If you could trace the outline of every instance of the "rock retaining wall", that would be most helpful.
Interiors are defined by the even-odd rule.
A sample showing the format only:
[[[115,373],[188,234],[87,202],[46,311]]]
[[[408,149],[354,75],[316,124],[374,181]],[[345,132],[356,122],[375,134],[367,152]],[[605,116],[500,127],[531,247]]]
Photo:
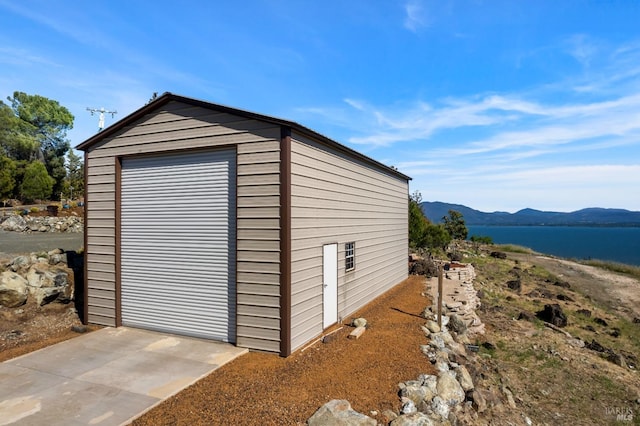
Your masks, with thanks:
[[[474,311],[481,305],[472,283],[476,273],[472,265],[460,265],[449,271],[444,280],[449,281],[444,290],[445,300],[443,308],[442,327],[437,324],[437,306],[424,308],[423,316],[426,320],[422,328],[427,341],[419,348],[436,369],[436,374],[421,374],[416,378],[398,384],[401,408],[396,413],[388,409],[383,413],[391,426],[426,425],[476,425],[488,410],[499,410],[505,407],[516,408],[510,389],[480,389],[474,383],[482,368],[476,354],[477,346],[471,344],[471,340],[484,333],[484,326]],[[346,400],[333,400],[321,407],[308,421],[309,425],[331,424],[352,425],[376,425],[375,420],[353,410]],[[527,417],[524,422],[530,424]]]
[[[76,216],[57,217],[49,216],[22,216],[13,214],[6,216],[0,216],[0,229],[7,231],[30,233],[38,232],[83,233],[83,218]]]

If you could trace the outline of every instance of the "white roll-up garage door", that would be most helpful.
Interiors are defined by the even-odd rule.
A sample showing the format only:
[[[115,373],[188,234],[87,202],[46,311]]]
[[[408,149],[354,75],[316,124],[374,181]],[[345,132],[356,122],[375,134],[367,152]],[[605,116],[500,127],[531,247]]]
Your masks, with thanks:
[[[235,308],[236,304],[235,273],[235,198],[235,151],[225,150],[127,159],[123,159],[121,175],[121,312],[123,325],[152,329],[231,342],[235,342]]]

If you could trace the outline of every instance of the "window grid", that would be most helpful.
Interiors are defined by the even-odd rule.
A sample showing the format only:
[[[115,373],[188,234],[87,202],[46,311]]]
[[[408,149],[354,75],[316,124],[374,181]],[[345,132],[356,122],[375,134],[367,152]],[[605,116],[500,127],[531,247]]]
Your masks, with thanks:
[[[345,269],[346,271],[350,271],[355,269],[355,242],[350,242],[345,244]]]

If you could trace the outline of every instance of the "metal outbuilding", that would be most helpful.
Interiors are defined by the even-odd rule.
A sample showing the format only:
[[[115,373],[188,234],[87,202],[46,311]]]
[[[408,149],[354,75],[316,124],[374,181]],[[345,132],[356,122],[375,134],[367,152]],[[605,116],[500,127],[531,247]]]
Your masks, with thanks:
[[[85,154],[85,257],[84,322],[112,326],[124,325],[231,342],[241,347],[288,355],[407,277],[408,229],[408,176],[296,123],[185,97],[166,93],[78,146]]]

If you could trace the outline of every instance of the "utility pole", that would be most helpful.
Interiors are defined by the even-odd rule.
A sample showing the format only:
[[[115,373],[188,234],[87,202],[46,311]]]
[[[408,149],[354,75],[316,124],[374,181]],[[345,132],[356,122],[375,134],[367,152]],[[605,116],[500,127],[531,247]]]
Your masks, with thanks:
[[[107,110],[106,111],[104,107],[99,108],[101,109],[87,107],[86,109],[91,112],[92,117],[95,113],[99,113],[99,127],[98,131],[100,132],[104,128],[104,124],[105,120],[104,115],[106,113],[111,115],[113,119],[115,114],[117,114],[117,111],[111,111]]]

